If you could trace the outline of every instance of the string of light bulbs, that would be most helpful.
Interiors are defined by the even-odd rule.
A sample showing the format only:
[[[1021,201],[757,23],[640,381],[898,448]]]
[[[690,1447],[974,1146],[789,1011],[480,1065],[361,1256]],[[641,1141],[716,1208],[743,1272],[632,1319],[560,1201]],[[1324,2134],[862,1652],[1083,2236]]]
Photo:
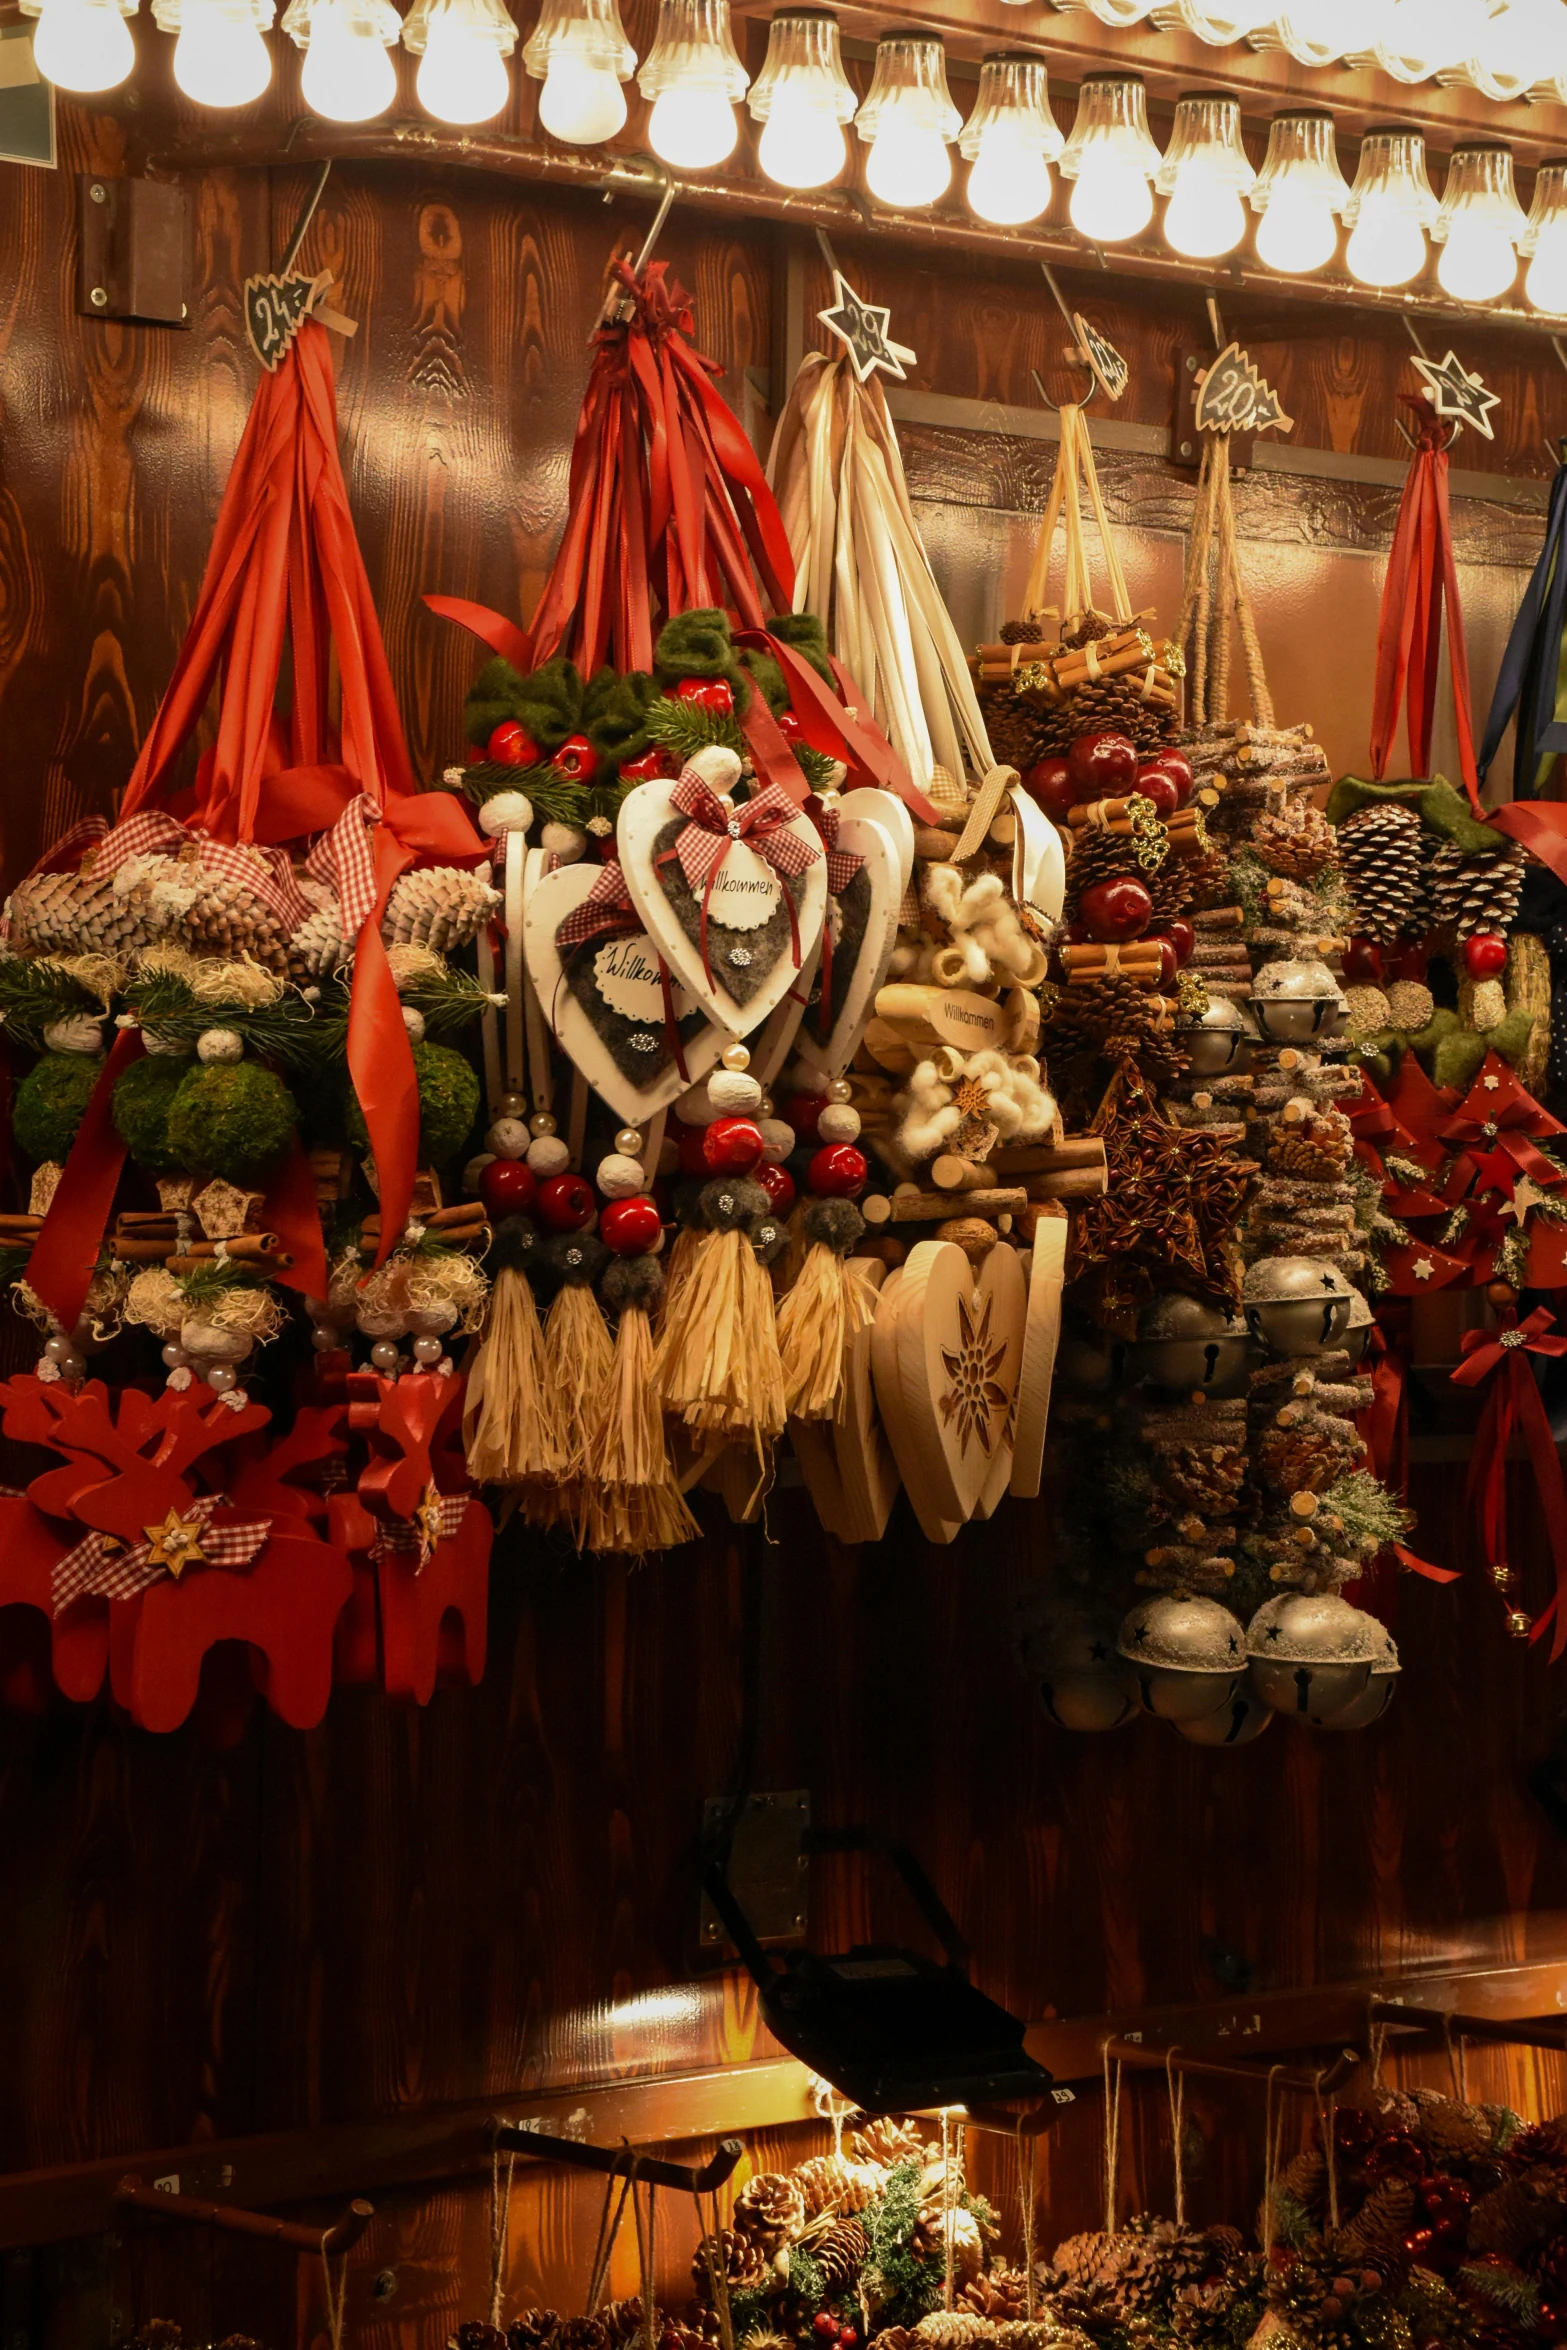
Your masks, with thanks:
[[[1009,227],[1040,219],[1053,199],[1052,166],[1068,184],[1071,225],[1095,246],[1122,244],[1147,232],[1163,196],[1162,240],[1182,257],[1216,260],[1240,246],[1254,214],[1256,255],[1267,269],[1294,276],[1326,267],[1347,228],[1344,263],[1354,280],[1376,289],[1408,286],[1437,247],[1437,281],[1454,300],[1484,304],[1509,292],[1525,257],[1524,297],[1537,311],[1567,316],[1567,160],[1541,165],[1527,217],[1518,200],[1506,144],[1474,139],[1454,148],[1440,202],[1429,183],[1423,135],[1404,126],[1366,132],[1352,185],[1344,179],[1327,110],[1296,106],[1274,117],[1261,170],[1246,155],[1237,100],[1219,92],[1182,97],[1163,153],[1152,139],[1142,78],[1120,70],[1086,76],[1067,139],[1050,111],[1046,65],[1037,54],[1003,50],[986,58],[967,121],[952,98],[941,39],[913,31],[883,36],[863,102],[845,73],[837,18],[823,7],[783,7],[771,18],[766,63],[752,84],[731,31],[729,0],[661,0],[654,43],[639,67],[614,0],[545,0],[521,55],[524,72],[540,83],[539,121],[550,137],[575,146],[602,144],[625,126],[630,79],[649,103],[648,144],[674,170],[717,168],[737,147],[741,100],[760,127],[758,165],[778,186],[824,188],[846,169],[850,126],[863,146],[865,186],[882,205],[905,212],[935,205],[952,186],[954,147],[969,166],[964,199],[978,219]],[[289,0],[281,29],[302,49],[305,103],[332,121],[370,121],[397,93],[391,50],[399,43],[421,59],[415,87],[423,107],[451,124],[487,122],[506,104],[517,30],[504,0],[415,0],[403,18],[391,0]],[[1485,46],[1496,91],[1528,70],[1508,45],[1525,11],[1534,36],[1534,66],[1556,59],[1566,0],[1289,0],[1183,0],[1149,10],[1142,0],[1086,0],[1105,22],[1179,24],[1210,41],[1271,38],[1321,64],[1338,39],[1375,37],[1374,60],[1407,82],[1431,68],[1452,77],[1460,48]],[[175,36],[174,77],[189,97],[214,108],[248,104],[268,87],[274,0],[150,0],[155,23]],[[139,0],[19,0],[32,17],[38,70],[65,90],[94,93],[123,81],[135,61],[128,21]]]

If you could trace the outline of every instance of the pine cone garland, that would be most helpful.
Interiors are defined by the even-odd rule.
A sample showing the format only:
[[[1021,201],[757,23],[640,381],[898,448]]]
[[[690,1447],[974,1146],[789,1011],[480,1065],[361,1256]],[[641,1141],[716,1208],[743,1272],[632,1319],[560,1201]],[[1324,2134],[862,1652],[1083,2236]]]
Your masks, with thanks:
[[[811,2256],[821,2272],[828,2297],[836,2300],[852,2287],[869,2257],[870,2243],[866,2230],[857,2218],[850,2217],[839,2220],[811,2245]]]
[[[762,2290],[771,2272],[771,2260],[753,2238],[733,2227],[724,2227],[715,2236],[704,2237],[693,2258],[691,2273],[698,2298],[710,2302],[714,2299],[714,2273],[722,2277],[731,2293]],[[588,2350],[587,2344],[578,2350]]]
[[[1392,944],[1407,926],[1422,895],[1422,830],[1418,814],[1396,802],[1384,802],[1361,808],[1338,827],[1339,853],[1351,900],[1357,933],[1379,943]]]
[[[781,2173],[758,2173],[741,2191],[733,2204],[732,2223],[736,2231],[751,2238],[767,2254],[775,2253],[782,2245],[798,2237],[806,2222],[805,2198],[793,2175]]]

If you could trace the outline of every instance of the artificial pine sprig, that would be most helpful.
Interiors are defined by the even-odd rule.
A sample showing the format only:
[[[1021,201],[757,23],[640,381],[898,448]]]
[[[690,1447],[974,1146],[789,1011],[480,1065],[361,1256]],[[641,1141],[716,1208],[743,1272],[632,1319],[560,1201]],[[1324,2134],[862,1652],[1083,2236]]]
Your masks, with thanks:
[[[31,1050],[42,1050],[44,1029],[53,1023],[81,1016],[102,1017],[108,1008],[108,995],[94,992],[63,959],[8,956],[0,961],[0,1017],[7,1032]]]

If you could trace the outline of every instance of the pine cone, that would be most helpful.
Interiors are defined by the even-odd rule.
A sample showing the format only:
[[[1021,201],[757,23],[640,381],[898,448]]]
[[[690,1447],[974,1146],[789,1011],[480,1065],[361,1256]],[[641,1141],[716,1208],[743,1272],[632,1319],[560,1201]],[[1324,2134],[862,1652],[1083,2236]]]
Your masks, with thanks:
[[[1222,1520],[1234,1512],[1244,1488],[1248,1465],[1248,1451],[1242,1446],[1177,1444],[1158,1446],[1154,1471],[1156,1495],[1172,1518],[1193,1510],[1207,1520]]]
[[[553,2350],[611,2350],[609,2332],[601,2319],[595,2316],[581,2316],[562,2319],[553,2338]]]
[[[783,2173],[760,2173],[753,2177],[735,2200],[731,2221],[736,2231],[751,2238],[768,2255],[799,2236],[807,2218],[804,2195],[793,2177]]]
[[[644,2332],[645,2318],[644,2304],[640,2294],[605,2304],[595,2313],[604,2326],[612,2344],[626,2343]],[[655,2308],[654,2315],[655,2338],[662,2329],[663,2321],[662,2313]]]
[[[1257,1467],[1264,1484],[1274,1492],[1286,1496],[1304,1490],[1321,1492],[1349,1467],[1360,1452],[1359,1438],[1352,1430],[1353,1444],[1336,1440],[1328,1431],[1298,1426],[1284,1429],[1268,1428],[1257,1444]]]
[[[1263,812],[1251,826],[1249,845],[1270,870],[1301,882],[1309,882],[1318,874],[1335,866],[1339,860],[1338,835],[1323,813],[1308,801],[1294,800],[1283,810]]]
[[[1562,2232],[1567,2213],[1564,2207],[1562,2178],[1552,2171],[1536,2171],[1511,2180],[1477,2200],[1470,2209],[1467,2246],[1472,2254],[1497,2253],[1515,2261]]]
[[[978,696],[988,738],[997,762],[1014,766],[1022,773],[1057,747],[1045,713],[1026,697],[1018,695],[1009,684],[1001,684],[980,689]]]
[[[560,2324],[559,2313],[553,2309],[529,2309],[511,2321],[507,2329],[508,2350],[546,2350],[546,2345],[552,2344]]]
[[[714,2297],[712,2270],[722,2275],[731,2293],[762,2290],[771,2272],[771,2261],[753,2239],[730,2226],[719,2230],[717,2237],[704,2237],[692,2259],[691,2273],[698,2298],[711,2302]]]
[[[260,2346],[254,2337],[236,2333],[226,2336],[215,2346],[215,2350],[260,2350]]]
[[[978,2274],[983,2263],[984,2245],[979,2223],[972,2213],[956,2204],[948,2211],[939,2195],[921,2208],[910,2245],[916,2257],[945,2262],[949,2243],[954,2279],[967,2282]]]
[[[1347,1119],[1335,1111],[1326,1111],[1298,1120],[1278,1120],[1271,1128],[1268,1139],[1267,1163],[1276,1173],[1324,1183],[1336,1179],[1353,1155],[1353,1133]]]
[[[1037,621],[1031,617],[1005,621],[999,630],[999,640],[1007,645],[1020,644],[1034,644],[1040,642]]]
[[[935,2311],[922,2318],[912,2331],[912,2342],[929,2350],[967,2350],[967,2345],[994,2339],[994,2328],[988,2320],[968,2310]]]
[[[136,2350],[180,2350],[184,2339],[182,2329],[172,2321],[161,2319],[150,2319],[139,2328],[135,2337]]]
[[[448,2350],[507,2350],[507,2336],[501,2329],[487,2321],[471,2320],[460,2323],[454,2334],[448,2338]]]
[[[1091,642],[1098,642],[1113,634],[1124,624],[1089,607],[1074,617],[1071,626],[1062,633],[1061,644],[1066,649],[1077,650]]]
[[[837,2299],[852,2286],[869,2257],[870,2243],[866,2230],[857,2217],[837,2220],[811,2247],[811,2257],[821,2271],[828,2298]]]
[[[1404,2263],[1403,2241],[1413,2219],[1416,2198],[1414,2184],[1403,2178],[1388,2178],[1373,2188],[1353,2219],[1340,2229],[1334,2240],[1334,2256],[1388,2269]]]
[[[887,2175],[881,2164],[867,2160],[849,2163],[834,2155],[808,2159],[790,2175],[802,2198],[807,2223],[826,2211],[846,2216],[865,2209],[882,2191]]]
[[[895,2324],[884,2329],[873,2336],[879,2350],[910,2350],[914,2339],[912,2330]]]
[[[926,2158],[926,2144],[918,2124],[881,2116],[854,2133],[850,2140],[851,2151],[862,2164],[877,2164],[889,2170],[911,2162],[918,2162],[923,2168]]]
[[[1469,860],[1464,869],[1455,926],[1460,941],[1472,935],[1506,932],[1516,918],[1528,859],[1522,846],[1510,841],[1496,856]]]
[[[1083,893],[1102,880],[1127,876],[1144,879],[1133,840],[1096,827],[1085,827],[1074,836],[1066,877],[1066,910],[1069,916],[1074,914]]]
[[[1169,920],[1186,915],[1191,901],[1191,866],[1181,857],[1167,855],[1154,873],[1138,872],[1149,892],[1152,903],[1150,930],[1157,933]]]
[[[1366,805],[1338,826],[1338,845],[1358,933],[1379,943],[1392,944],[1406,927],[1422,894],[1421,823],[1414,811],[1395,801]]]
[[[1031,2320],[1022,2317],[1013,2319],[994,2319],[996,2341],[1002,2350],[1060,2350],[1060,2346],[1070,2338],[1041,2316]]]
[[[961,2306],[996,2323],[1024,2318],[1027,2311],[1027,2279],[1024,2271],[999,2263],[965,2284],[959,2297]]]
[[[500,909],[501,898],[480,873],[470,873],[455,867],[437,866],[406,872],[394,886],[381,927],[384,943],[424,945],[444,954],[471,943],[484,923]]]

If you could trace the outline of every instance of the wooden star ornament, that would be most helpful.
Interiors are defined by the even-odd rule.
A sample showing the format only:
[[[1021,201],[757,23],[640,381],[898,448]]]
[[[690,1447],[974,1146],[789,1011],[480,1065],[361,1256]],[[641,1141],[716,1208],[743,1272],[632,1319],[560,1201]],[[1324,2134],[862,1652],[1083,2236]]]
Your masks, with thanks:
[[[840,270],[834,270],[834,305],[817,314],[819,321],[846,345],[857,380],[863,383],[878,369],[898,381],[905,380],[908,367],[916,363],[916,352],[889,339],[890,307],[866,303],[849,285]]]

